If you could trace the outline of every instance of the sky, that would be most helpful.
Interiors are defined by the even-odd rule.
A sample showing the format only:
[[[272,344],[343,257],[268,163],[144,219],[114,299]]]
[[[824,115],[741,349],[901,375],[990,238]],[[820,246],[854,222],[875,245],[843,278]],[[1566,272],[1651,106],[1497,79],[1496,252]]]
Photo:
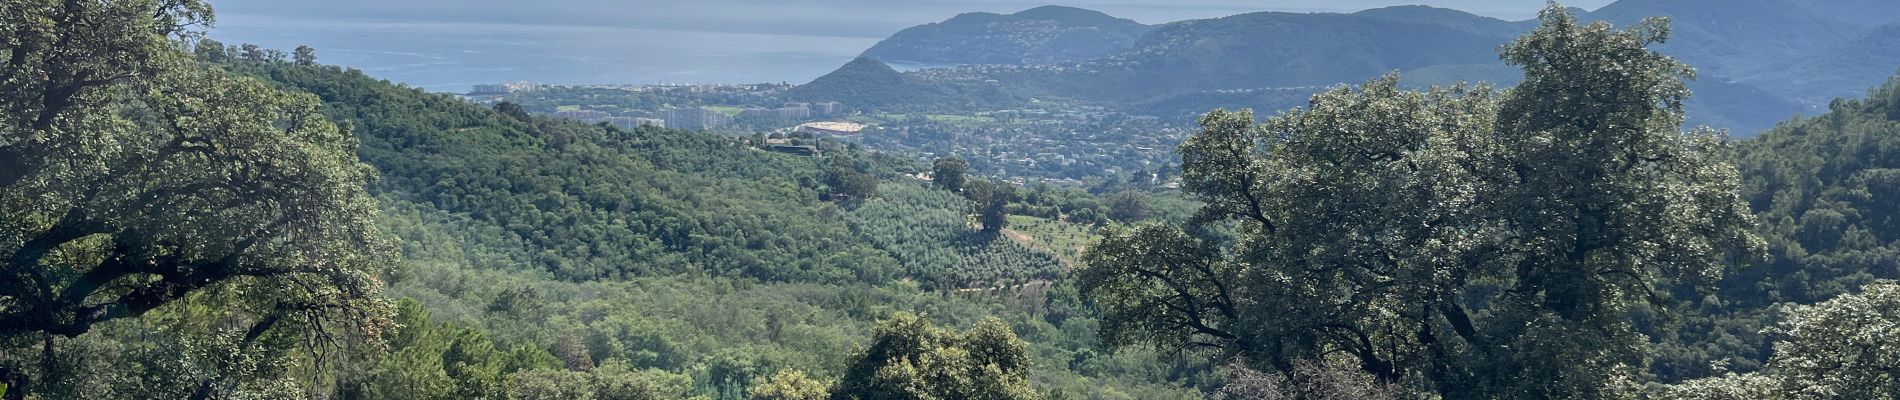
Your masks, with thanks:
[[[362,69],[372,75],[436,91],[466,91],[472,84],[521,81],[561,84],[594,84],[806,82],[844,63],[879,40],[907,27],[944,20],[961,13],[978,11],[1007,13],[1049,4],[1088,8],[1150,24],[1262,11],[1347,12],[1392,5],[1425,4],[1511,20],[1529,19],[1545,5],[1543,0],[1040,0],[315,0],[213,0],[219,20],[211,36],[228,43],[252,43],[286,49],[305,44],[318,49],[320,61]],[[1570,0],[1565,5],[1595,10],[1613,0]]]

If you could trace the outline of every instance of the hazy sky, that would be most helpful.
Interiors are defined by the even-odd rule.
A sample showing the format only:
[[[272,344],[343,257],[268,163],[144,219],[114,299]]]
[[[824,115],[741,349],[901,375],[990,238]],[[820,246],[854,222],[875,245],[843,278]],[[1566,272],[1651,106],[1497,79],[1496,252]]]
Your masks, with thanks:
[[[982,11],[1005,13],[1050,4],[1088,8],[1150,24],[1187,19],[1216,17],[1255,11],[1344,12],[1396,5],[1423,4],[1456,9],[1506,19],[1528,19],[1545,4],[1542,0],[1084,0],[1053,1],[1017,0],[484,0],[226,0],[213,2],[228,21],[255,15],[366,19],[416,19],[446,22],[557,23],[646,28],[882,37],[908,26],[942,20],[963,12]],[[1565,5],[1593,9],[1608,4],[1612,0],[1571,0]]]
[[[960,13],[978,11],[1008,13],[1051,3],[1086,8],[1150,24],[1259,11],[1344,12],[1394,5],[1427,4],[1513,20],[1528,19],[1546,3],[1542,0],[1083,0],[1054,1],[1019,0],[537,0],[213,0],[219,21],[213,37],[230,42],[248,42],[281,49],[307,43],[318,49],[323,62],[357,67],[374,75],[435,90],[464,90],[468,84],[520,80],[554,83],[777,82],[801,83],[839,66],[883,37],[910,26],[943,20]],[[1613,0],[1572,0],[1564,4],[1593,10]]]

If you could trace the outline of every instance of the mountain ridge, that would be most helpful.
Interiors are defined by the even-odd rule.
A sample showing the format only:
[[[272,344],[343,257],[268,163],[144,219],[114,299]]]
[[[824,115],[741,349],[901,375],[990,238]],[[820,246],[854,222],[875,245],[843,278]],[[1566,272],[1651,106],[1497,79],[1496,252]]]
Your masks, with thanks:
[[[1154,112],[1153,104],[1216,91],[1318,87],[1359,82],[1396,71],[1405,73],[1412,84],[1445,84],[1463,81],[1514,82],[1494,50],[1535,25],[1536,21],[1508,21],[1452,9],[1427,6],[1394,6],[1349,13],[1257,12],[1152,25],[1124,48],[1082,60],[1031,56],[1020,48],[983,48],[980,41],[945,42],[976,49],[937,48],[929,65],[998,65],[1007,67],[949,73],[965,79],[914,83],[922,86],[992,81],[1016,98],[1049,97],[1077,99],[1135,111]],[[1817,110],[1835,96],[1851,96],[1900,67],[1900,57],[1881,57],[1883,49],[1900,49],[1900,35],[1883,35],[1882,24],[1900,24],[1900,13],[1881,13],[1889,9],[1900,10],[1900,3],[1865,0],[1822,0],[1807,3],[1788,0],[1738,0],[1715,6],[1680,0],[1621,0],[1593,11],[1567,9],[1584,21],[1605,21],[1627,28],[1653,16],[1671,19],[1671,40],[1655,47],[1698,68],[1697,95],[1688,103],[1694,122],[1731,128],[1743,137],[1771,127],[1776,119]],[[1043,7],[1009,15],[981,13],[963,14],[949,21],[907,29],[865,52],[867,57],[891,60],[888,49],[958,20],[963,37],[993,37],[1013,35],[1004,27],[970,23],[979,20],[1011,20],[1025,14],[1071,14],[1113,19],[1103,13],[1070,7]],[[1791,79],[1788,73],[1835,67],[1852,73],[1837,79]],[[1288,105],[1284,100],[1263,103],[1187,102],[1228,108]],[[871,108],[903,105],[863,103]]]
[[[1127,48],[1148,29],[1147,25],[1092,10],[1062,6],[1042,6],[1010,14],[980,12],[960,14],[944,21],[907,28],[876,44],[862,53],[861,57],[890,62],[949,65],[986,64],[1040,64],[1074,62],[1095,58]]]

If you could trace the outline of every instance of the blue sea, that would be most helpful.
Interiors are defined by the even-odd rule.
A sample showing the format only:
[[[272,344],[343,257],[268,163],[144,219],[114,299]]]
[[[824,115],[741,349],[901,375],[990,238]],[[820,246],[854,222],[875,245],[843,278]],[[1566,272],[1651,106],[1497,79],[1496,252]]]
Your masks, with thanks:
[[[1090,8],[1152,24],[1265,10],[1296,11],[1341,11],[1420,0],[1340,0],[1319,8],[1310,0],[994,0],[541,0],[528,2],[504,0],[212,0],[219,12],[212,37],[230,44],[249,43],[286,50],[305,44],[317,49],[320,62],[353,67],[379,77],[434,91],[465,92],[477,84],[526,81],[550,84],[805,83],[844,64],[880,40],[907,27],[937,21],[970,11],[1012,12],[1054,2]],[[1425,0],[1430,3],[1452,6],[1509,5],[1519,11],[1533,11],[1543,3],[1526,0]],[[895,65],[902,70],[936,65]],[[1601,3],[1609,0],[1575,0],[1571,3]]]
[[[879,40],[871,37],[815,36],[541,24],[467,23],[288,18],[269,16],[221,15],[211,37],[231,45],[251,43],[287,51],[301,44],[316,48],[319,62],[361,69],[370,75],[438,92],[466,92],[475,84],[523,81],[552,84],[757,83],[805,83],[841,66]]]

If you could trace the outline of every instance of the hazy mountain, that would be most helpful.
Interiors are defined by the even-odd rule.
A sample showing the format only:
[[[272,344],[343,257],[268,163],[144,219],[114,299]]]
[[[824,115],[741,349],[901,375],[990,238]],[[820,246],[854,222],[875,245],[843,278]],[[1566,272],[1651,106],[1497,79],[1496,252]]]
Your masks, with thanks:
[[[1865,28],[1845,23],[1818,12],[1796,0],[1726,0],[1718,2],[1681,0],[1621,0],[1589,14],[1588,19],[1609,21],[1621,26],[1632,26],[1649,17],[1664,16],[1670,19],[1671,41],[1656,48],[1715,76],[1728,76],[1802,56],[1814,50],[1850,40],[1863,34]]]
[[[1267,12],[1166,24],[1149,33],[1130,51],[1093,63],[1090,67],[1110,74],[1127,73],[1137,79],[1117,80],[1141,86],[1128,88],[1139,92],[1323,85],[1362,80],[1388,72],[1438,65],[1496,63],[1495,48],[1509,36],[1480,34],[1431,23],[1402,22],[1383,18],[1345,14],[1309,14]]]
[[[1434,25],[1485,36],[1512,37],[1528,31],[1536,26],[1535,21],[1508,21],[1469,13],[1458,10],[1418,5],[1389,7],[1366,10],[1351,14],[1357,16],[1377,18],[1396,22]]]
[[[1102,56],[1073,64],[1054,56],[1029,57],[1032,46],[1053,43],[1010,27],[1037,26],[1103,26],[1121,20],[1088,10],[1048,7],[1011,15],[966,14],[945,22],[912,28],[887,40],[865,54],[950,64],[1007,64],[978,71],[924,71],[910,75],[960,78],[908,81],[912,85],[987,87],[994,92],[961,91],[991,97],[1004,90],[1018,98],[1053,97],[1093,102],[1138,113],[1165,114],[1221,107],[1281,107],[1325,86],[1359,82],[1390,72],[1402,72],[1408,84],[1424,85],[1479,81],[1511,86],[1520,74],[1500,62],[1495,49],[1536,25],[1536,21],[1506,21],[1456,10],[1423,6],[1398,6],[1347,14],[1262,12],[1141,27],[1146,32],[1120,50],[1106,53],[1102,46],[1070,55],[1105,52]],[[1690,83],[1696,95],[1687,105],[1693,123],[1730,128],[1740,136],[1750,136],[1793,114],[1812,112],[1835,97],[1851,97],[1900,69],[1900,0],[1622,0],[1594,11],[1570,10],[1582,19],[1632,27],[1648,17],[1669,17],[1672,40],[1655,48],[1698,68],[1698,79]],[[846,82],[822,79],[811,86],[842,85]],[[895,57],[889,54],[930,54],[934,56]],[[900,98],[890,98],[892,107],[904,104]],[[929,92],[908,86],[906,92]]]
[[[1900,23],[1877,28],[1858,38],[1842,43],[1817,49],[1813,52],[1792,60],[1770,65],[1739,78],[1814,107],[1824,105],[1836,98],[1854,98],[1865,94],[1865,88],[1879,84],[1900,69]]]
[[[791,100],[814,102],[837,101],[851,108],[873,108],[886,110],[992,106],[1006,103],[1015,98],[993,85],[979,83],[964,85],[946,82],[927,81],[898,72],[885,63],[870,58],[860,57],[848,63],[837,70],[786,92],[784,96]]]
[[[1149,27],[1131,20],[1118,18],[1096,11],[1060,6],[1045,6],[1007,15],[988,13],[966,13],[942,22],[908,28],[873,46],[862,56],[892,62],[947,65],[986,64],[1042,64],[1075,62],[1092,59],[1129,48]]]
[[[1796,3],[1805,7],[1812,12],[1827,16],[1848,23],[1866,26],[1875,26],[1900,23],[1900,1],[1888,0],[1809,0]]]

